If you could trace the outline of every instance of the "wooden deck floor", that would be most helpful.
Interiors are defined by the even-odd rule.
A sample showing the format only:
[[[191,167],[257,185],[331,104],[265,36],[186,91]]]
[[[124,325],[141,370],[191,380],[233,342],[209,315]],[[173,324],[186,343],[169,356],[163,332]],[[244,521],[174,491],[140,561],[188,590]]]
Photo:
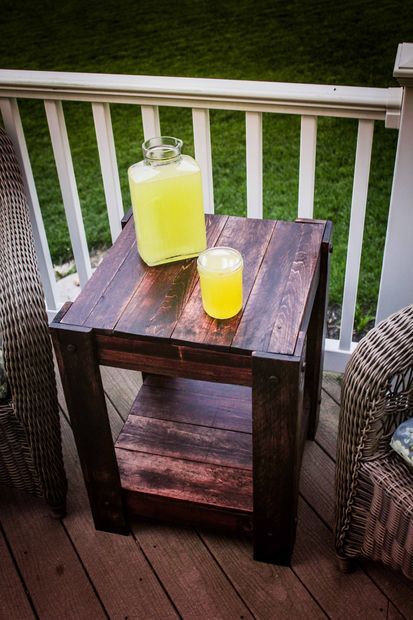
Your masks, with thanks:
[[[342,575],[336,569],[332,535],[334,458],[338,416],[339,386],[333,377],[324,376],[321,420],[316,442],[307,442],[302,471],[297,540],[291,569],[254,562],[251,558],[251,544],[245,539],[136,520],[131,524],[131,536],[125,537],[94,531],[71,432],[61,398],[65,464],[69,480],[68,515],[61,521],[51,519],[43,502],[4,487],[0,487],[0,618],[6,620],[33,618],[57,620],[106,618],[128,620],[137,618],[162,620],[171,618],[204,619],[353,618],[413,618],[413,584],[376,564],[366,563],[354,574]],[[139,374],[104,367],[102,371],[114,436],[118,434],[140,383]]]

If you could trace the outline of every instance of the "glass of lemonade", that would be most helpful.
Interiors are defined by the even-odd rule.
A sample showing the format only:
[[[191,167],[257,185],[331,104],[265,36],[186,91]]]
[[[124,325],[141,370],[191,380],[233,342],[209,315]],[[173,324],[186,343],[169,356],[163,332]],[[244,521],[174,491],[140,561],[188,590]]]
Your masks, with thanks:
[[[202,301],[205,312],[211,317],[219,319],[226,319],[234,316],[242,309],[242,284],[243,262],[242,256],[237,250],[227,247],[214,247],[206,250],[199,255],[197,265],[200,278]]]
[[[201,171],[196,161],[191,157],[181,153],[183,142],[178,138],[162,136],[146,140],[142,146],[144,160],[132,165],[128,171],[129,181],[139,254],[146,263],[151,266],[196,256],[206,248],[206,232],[203,202]]]

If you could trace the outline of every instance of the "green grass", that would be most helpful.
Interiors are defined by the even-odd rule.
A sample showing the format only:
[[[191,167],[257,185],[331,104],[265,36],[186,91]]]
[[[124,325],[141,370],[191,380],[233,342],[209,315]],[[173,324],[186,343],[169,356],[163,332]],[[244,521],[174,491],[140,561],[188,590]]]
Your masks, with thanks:
[[[412,38],[413,2],[404,0],[389,1],[349,0],[340,7],[332,0],[277,2],[254,0],[116,1],[28,2],[3,0],[0,28],[0,66],[5,68],[204,77],[342,84],[368,86],[396,86],[392,73],[398,43]],[[331,303],[341,303],[358,123],[352,120],[320,118],[318,128],[315,203],[315,218],[331,218],[335,224],[330,296]],[[357,317],[360,324],[375,311],[395,152],[397,132],[376,121],[363,253]],[[91,110],[87,103],[65,103],[64,108],[89,247],[94,248],[110,245],[110,238]],[[295,218],[297,208],[300,119],[285,115],[264,115],[264,217]],[[40,101],[20,101],[20,107],[53,260],[57,263],[70,258],[71,250],[43,106]],[[211,111],[215,203],[217,213],[246,214],[245,164],[245,122],[243,114],[223,111]],[[130,203],[126,173],[128,166],[141,158],[140,146],[143,136],[139,107],[114,105],[111,109],[125,209]],[[183,137],[187,153],[194,154],[190,110],[162,108],[161,114],[162,133]]]

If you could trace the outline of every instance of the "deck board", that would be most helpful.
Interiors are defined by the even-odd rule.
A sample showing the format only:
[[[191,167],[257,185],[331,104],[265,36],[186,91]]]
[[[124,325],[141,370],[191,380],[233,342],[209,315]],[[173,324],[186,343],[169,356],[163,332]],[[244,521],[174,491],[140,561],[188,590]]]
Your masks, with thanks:
[[[69,481],[68,516],[61,522],[51,520],[42,501],[16,491],[0,487],[0,520],[7,542],[0,540],[1,583],[0,588],[0,617],[16,620],[34,617],[28,595],[39,618],[148,618],[153,619],[182,617],[186,619],[213,618],[316,618],[413,618],[413,583],[376,563],[364,562],[356,573],[349,575],[340,574],[336,569],[332,532],[334,480],[334,457],[338,416],[339,386],[330,375],[324,377],[320,424],[315,442],[306,444],[300,486],[301,495],[296,545],[291,568],[268,565],[252,561],[250,539],[240,536],[231,536],[135,519],[131,523],[132,535],[125,537],[95,531],[91,519],[71,430],[65,418],[62,424],[65,462]],[[117,437],[141,384],[140,373],[105,367],[102,372],[113,436]],[[65,410],[64,400],[60,391],[60,402]]]

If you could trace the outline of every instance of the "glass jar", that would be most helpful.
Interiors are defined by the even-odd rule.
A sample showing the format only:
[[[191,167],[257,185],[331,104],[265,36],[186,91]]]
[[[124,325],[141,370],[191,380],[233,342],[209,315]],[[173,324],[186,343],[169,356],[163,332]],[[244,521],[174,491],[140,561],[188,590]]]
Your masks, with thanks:
[[[143,260],[150,266],[166,263],[196,256],[206,248],[206,234],[203,202],[201,172],[197,163],[191,156],[181,154],[183,144],[182,140],[172,137],[157,137],[145,141],[142,146],[144,160],[133,165],[128,169],[128,174],[137,240],[138,251]]]

